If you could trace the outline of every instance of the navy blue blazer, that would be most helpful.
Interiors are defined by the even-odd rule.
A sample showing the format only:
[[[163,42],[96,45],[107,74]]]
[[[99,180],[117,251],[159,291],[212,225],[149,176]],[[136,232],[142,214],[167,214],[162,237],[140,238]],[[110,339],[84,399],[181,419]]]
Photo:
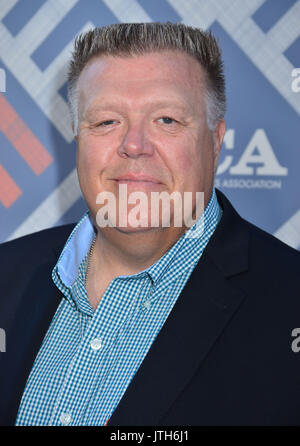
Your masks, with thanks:
[[[225,196],[217,189],[218,200],[223,210],[223,216],[171,312],[107,424],[112,426],[137,425],[171,426],[176,425],[300,425],[300,354],[292,350],[292,329],[300,327],[300,295],[299,291],[300,253],[240,217]],[[51,280],[51,272],[74,225],[66,225],[46,230],[5,243],[0,246],[1,277],[0,282],[0,327],[6,330],[6,353],[0,353],[0,425],[14,425],[26,381],[51,320],[63,296]]]

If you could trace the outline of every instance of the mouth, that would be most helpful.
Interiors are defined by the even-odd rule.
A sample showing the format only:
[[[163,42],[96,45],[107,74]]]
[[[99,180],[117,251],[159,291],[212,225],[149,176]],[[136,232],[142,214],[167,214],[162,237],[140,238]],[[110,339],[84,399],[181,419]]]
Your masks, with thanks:
[[[152,177],[147,175],[127,174],[125,175],[124,175],[114,179],[116,181],[119,183],[147,183],[158,184],[162,184],[160,181],[155,178]]]
[[[146,192],[155,191],[161,191],[164,184],[157,179],[147,175],[129,174],[124,175],[114,179],[114,181],[118,187],[121,185],[126,185],[130,191],[142,191]]]
[[[159,191],[161,190],[163,185],[162,183],[154,182],[147,180],[141,180],[123,179],[119,179],[121,180],[116,180],[116,183],[120,188],[122,184],[123,186],[121,187],[125,187],[124,184],[129,190],[134,191]]]
[[[163,184],[155,181],[143,180],[121,179],[119,180],[117,180],[115,181],[119,184],[129,184],[152,185],[156,185]]]

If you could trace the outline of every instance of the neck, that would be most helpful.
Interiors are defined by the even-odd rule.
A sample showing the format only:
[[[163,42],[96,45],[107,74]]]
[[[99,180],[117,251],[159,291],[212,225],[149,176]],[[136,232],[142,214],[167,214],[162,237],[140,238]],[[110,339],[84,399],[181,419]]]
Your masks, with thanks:
[[[110,271],[114,276],[121,275],[129,275],[137,273],[149,267],[165,254],[178,240],[184,233],[186,228],[169,227],[169,228],[160,228],[148,229],[145,231],[137,231],[133,233],[124,232],[116,228],[105,228],[99,229],[96,240],[94,251],[94,258],[95,266],[98,271]]]

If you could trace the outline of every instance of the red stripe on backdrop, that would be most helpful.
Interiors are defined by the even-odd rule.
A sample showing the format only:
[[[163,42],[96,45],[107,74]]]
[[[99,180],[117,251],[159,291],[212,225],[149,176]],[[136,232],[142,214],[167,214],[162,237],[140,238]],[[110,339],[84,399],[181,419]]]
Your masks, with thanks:
[[[24,122],[2,94],[0,94],[0,132],[1,130],[30,167],[36,175],[40,175],[53,161],[52,157]]]
[[[14,181],[8,173],[0,163],[0,200],[5,207],[7,208],[11,206],[17,199],[22,193],[22,191]]]

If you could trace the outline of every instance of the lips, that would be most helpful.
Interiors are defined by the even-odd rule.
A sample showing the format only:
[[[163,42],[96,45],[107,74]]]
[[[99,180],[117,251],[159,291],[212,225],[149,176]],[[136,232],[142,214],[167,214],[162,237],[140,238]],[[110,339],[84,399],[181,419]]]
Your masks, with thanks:
[[[114,179],[117,181],[123,181],[142,182],[147,182],[159,184],[163,184],[160,181],[155,178],[148,175],[138,174],[130,173],[127,173]]]

